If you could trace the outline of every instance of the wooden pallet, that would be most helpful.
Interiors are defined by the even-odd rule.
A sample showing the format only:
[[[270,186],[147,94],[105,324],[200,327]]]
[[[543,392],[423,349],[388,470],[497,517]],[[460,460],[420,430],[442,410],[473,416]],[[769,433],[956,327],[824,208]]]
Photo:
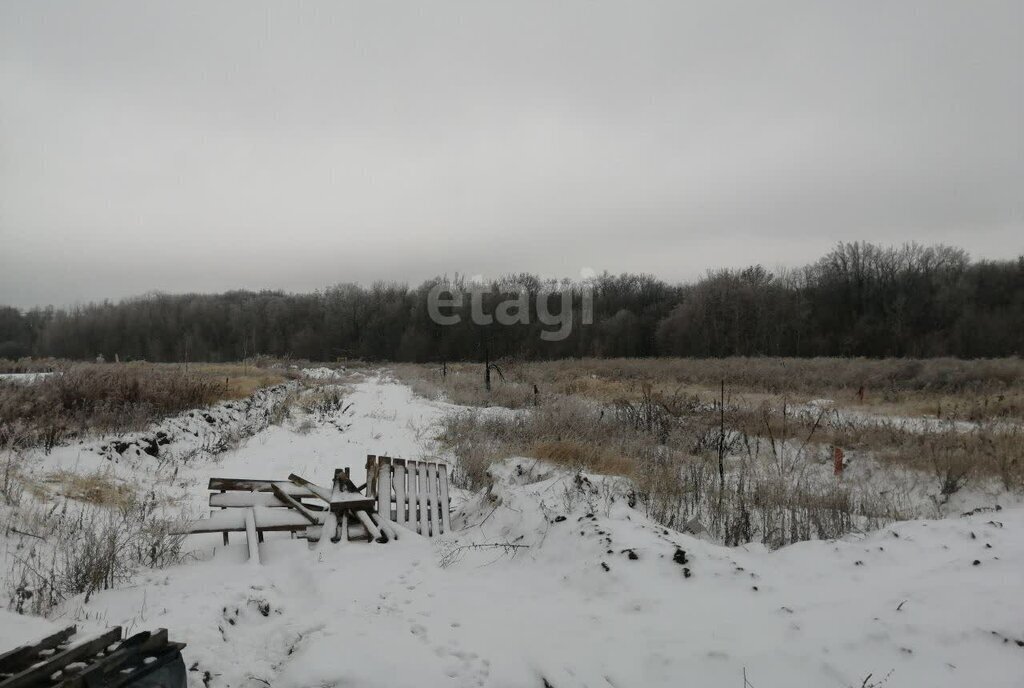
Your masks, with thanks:
[[[445,533],[451,530],[447,465],[442,463],[408,460],[383,456],[368,455],[366,464],[367,484],[367,496],[375,498],[377,512],[392,522],[428,537]]]
[[[268,531],[288,531],[313,542],[328,540],[335,543],[361,538],[382,543],[398,538],[397,530],[375,514],[377,500],[360,493],[349,477],[349,468],[335,470],[331,488],[321,486],[292,473],[286,481],[261,480],[244,478],[211,478],[209,482],[211,516],[188,524],[182,531],[189,534],[196,533],[221,532],[227,545],[230,532],[245,532],[250,561],[259,562],[259,543],[263,542],[263,534]]]
[[[0,654],[0,688],[130,688],[137,685],[185,688],[187,680],[181,651],[186,645],[169,641],[166,629],[140,633],[123,640],[121,627],[115,627],[103,633],[79,638],[74,625],[37,641]]]

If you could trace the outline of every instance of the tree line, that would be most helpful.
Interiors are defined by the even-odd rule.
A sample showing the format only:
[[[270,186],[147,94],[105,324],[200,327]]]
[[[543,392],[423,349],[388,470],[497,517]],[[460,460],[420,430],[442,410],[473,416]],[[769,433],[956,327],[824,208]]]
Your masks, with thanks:
[[[414,288],[399,283],[341,284],[310,294],[238,291],[215,294],[155,294],[64,309],[49,307],[26,310],[0,306],[0,358],[39,357],[165,361],[231,361],[259,355],[315,360],[349,358],[416,362],[511,357],[546,359],[566,357],[743,356],[991,357],[1019,355],[1024,351],[1024,259],[972,261],[962,249],[942,245],[885,247],[865,242],[842,243],[821,259],[804,267],[772,272],[760,265],[711,271],[692,283],[672,284],[645,274],[602,275],[583,281],[544,280],[529,274],[509,275],[482,285],[476,306],[467,298],[444,314],[460,316],[458,324],[442,325],[430,317],[429,298],[437,284],[447,291],[474,288],[463,279],[436,278]],[[572,302],[572,324],[565,338],[551,342],[539,335],[553,328],[538,318],[538,298],[556,314],[563,296]],[[473,308],[492,315],[500,302],[519,297],[525,309],[513,325],[474,323]]]

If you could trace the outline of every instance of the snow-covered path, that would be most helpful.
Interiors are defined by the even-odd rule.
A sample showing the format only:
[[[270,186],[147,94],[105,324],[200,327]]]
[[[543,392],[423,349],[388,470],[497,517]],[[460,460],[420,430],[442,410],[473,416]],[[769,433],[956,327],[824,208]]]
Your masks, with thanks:
[[[239,448],[223,454],[217,462],[203,467],[204,476],[267,478],[283,478],[294,472],[315,482],[329,483],[335,468],[350,467],[353,482],[364,483],[366,454],[394,456],[412,459],[421,458],[429,449],[429,436],[438,418],[445,410],[445,405],[414,398],[410,388],[373,375],[354,385],[351,393],[345,397],[345,411],[335,419],[336,424],[322,424],[303,434],[287,426],[274,426],[248,440]]]
[[[959,519],[907,522],[863,538],[798,544],[773,553],[751,548],[730,549],[662,529],[615,497],[614,486],[598,477],[580,487],[568,475],[523,459],[498,465],[492,494],[471,496],[455,517],[456,533],[432,540],[409,535],[387,545],[348,543],[310,550],[304,541],[269,535],[262,547],[263,566],[245,564],[241,537],[224,549],[218,537],[193,538],[200,559],[171,569],[145,572],[133,586],[66,603],[61,613],[85,626],[165,627],[189,645],[185,652],[192,686],[391,686],[555,686],[743,686],[743,671],[754,686],[851,686],[872,685],[905,686],[1022,686],[1024,660],[1024,510],[1016,508]],[[429,452],[431,427],[450,406],[413,397],[407,388],[380,377],[368,377],[355,387],[339,429],[327,424],[303,435],[281,427],[268,428],[217,463],[193,469],[191,480],[201,493],[206,475],[279,476],[295,470],[315,481],[348,464],[359,481],[367,452],[415,458]],[[456,549],[505,543],[525,546],[510,554],[499,548]]]

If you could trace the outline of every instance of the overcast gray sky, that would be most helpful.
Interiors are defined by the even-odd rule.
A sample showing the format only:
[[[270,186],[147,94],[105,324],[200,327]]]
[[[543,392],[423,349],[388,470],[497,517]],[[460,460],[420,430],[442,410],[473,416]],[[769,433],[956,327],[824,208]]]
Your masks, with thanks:
[[[310,290],[341,281],[419,280],[440,273],[494,276],[515,270],[576,277],[582,269],[649,272],[671,280],[693,278],[712,266],[798,265],[818,257],[839,240],[946,242],[967,248],[974,257],[1010,257],[1024,251],[1024,2],[947,1],[893,2],[429,2],[52,2],[4,0],[0,5],[0,302],[23,306],[114,298],[151,291],[217,291],[238,287]]]

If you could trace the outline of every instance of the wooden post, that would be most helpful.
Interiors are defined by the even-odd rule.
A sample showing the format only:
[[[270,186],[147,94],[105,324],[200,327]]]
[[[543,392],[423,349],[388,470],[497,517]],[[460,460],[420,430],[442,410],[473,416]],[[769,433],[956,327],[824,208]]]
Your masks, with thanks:
[[[429,511],[427,471],[425,463],[419,462],[416,467],[418,490],[418,503],[419,531],[422,536],[429,537],[430,533],[428,521],[429,515]]]
[[[260,564],[258,542],[258,538],[256,528],[255,513],[253,508],[247,508],[245,515],[245,522],[249,560],[251,563]]]
[[[834,449],[834,475],[838,477],[843,474],[844,466],[844,453],[841,447],[835,446]]]
[[[377,457],[374,455],[367,455],[366,468],[366,497],[375,498],[377,493],[376,467],[377,463]]]
[[[228,531],[224,531],[222,535],[223,535],[223,545],[227,546],[229,543],[229,538]],[[227,491],[222,489],[220,491],[221,495]],[[225,508],[227,507],[224,507],[221,509]]]
[[[439,492],[439,497],[441,513],[441,520],[442,532],[451,532],[450,511],[450,501],[448,487],[448,483],[447,466],[443,464],[438,464]]]
[[[318,544],[318,549],[324,549],[327,542],[335,541],[338,523],[338,516],[332,511],[327,513],[321,532]]]
[[[378,468],[377,501],[377,511],[387,517],[390,516],[391,495],[392,483],[392,467],[389,461],[385,462],[381,461]]]
[[[366,530],[371,541],[375,540],[381,543],[386,543],[389,539],[381,533],[381,532],[373,522],[365,511],[359,510],[354,513]]]

